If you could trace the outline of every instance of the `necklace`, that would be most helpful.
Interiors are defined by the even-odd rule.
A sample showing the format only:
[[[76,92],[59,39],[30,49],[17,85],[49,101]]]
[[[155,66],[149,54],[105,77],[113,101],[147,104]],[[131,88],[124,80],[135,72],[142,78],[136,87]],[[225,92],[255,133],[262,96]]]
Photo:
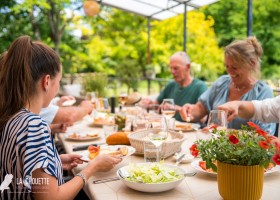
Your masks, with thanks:
[[[237,91],[240,92],[245,89],[250,87],[254,84],[252,83],[251,82],[249,86],[247,86],[245,85],[241,87],[236,86],[234,82],[231,81],[232,84]]]

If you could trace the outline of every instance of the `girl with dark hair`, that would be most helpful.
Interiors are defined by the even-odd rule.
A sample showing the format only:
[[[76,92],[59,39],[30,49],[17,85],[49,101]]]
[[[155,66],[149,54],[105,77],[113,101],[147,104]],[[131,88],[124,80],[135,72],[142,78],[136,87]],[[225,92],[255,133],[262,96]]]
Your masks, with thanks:
[[[121,158],[104,155],[97,157],[87,165],[84,169],[71,180],[64,184],[62,174],[63,169],[69,170],[81,163],[80,156],[71,154],[58,155],[50,129],[46,122],[38,115],[42,107],[47,107],[59,90],[59,84],[62,74],[61,63],[59,58],[55,51],[44,44],[40,42],[32,42],[29,36],[22,36],[15,40],[5,54],[0,57],[0,92],[1,96],[0,107],[0,147],[1,183],[5,183],[5,188],[1,188],[1,199],[73,199],[78,193],[86,182],[88,178],[98,171],[108,171],[121,161]]]

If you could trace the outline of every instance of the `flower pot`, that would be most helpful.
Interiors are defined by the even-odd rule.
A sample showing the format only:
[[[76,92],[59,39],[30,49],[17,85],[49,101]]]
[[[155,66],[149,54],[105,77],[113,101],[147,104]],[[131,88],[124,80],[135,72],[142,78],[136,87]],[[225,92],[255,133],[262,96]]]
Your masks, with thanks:
[[[264,172],[264,167],[260,167],[259,165],[251,166],[245,166],[226,164],[219,161],[217,165],[218,171],[218,187],[220,195],[222,196],[224,200],[260,200],[262,195],[263,188]]]

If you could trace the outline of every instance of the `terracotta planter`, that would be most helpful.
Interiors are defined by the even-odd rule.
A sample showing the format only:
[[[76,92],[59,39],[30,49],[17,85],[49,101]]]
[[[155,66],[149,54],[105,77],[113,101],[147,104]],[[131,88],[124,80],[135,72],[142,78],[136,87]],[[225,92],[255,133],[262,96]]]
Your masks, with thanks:
[[[218,167],[218,186],[220,195],[226,200],[260,200],[262,195],[263,188],[264,174],[264,168],[257,165],[255,166],[248,166],[232,165],[218,162],[217,169]]]

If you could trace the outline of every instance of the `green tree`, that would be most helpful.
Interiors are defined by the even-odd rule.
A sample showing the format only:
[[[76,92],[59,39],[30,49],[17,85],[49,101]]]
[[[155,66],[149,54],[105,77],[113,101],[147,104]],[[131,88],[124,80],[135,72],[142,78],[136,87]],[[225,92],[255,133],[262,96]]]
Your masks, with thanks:
[[[267,1],[259,0],[253,0],[253,35],[255,35],[262,44],[264,51],[263,61],[262,66],[262,73],[264,76],[264,78],[280,78],[280,49],[278,48],[280,44],[280,19],[279,21],[280,11],[279,9],[280,5],[280,0],[271,0]],[[220,0],[219,3],[212,4],[204,9],[205,14],[213,17],[215,20],[214,28],[218,38],[220,46],[225,46],[234,40],[237,39],[245,38],[247,33],[247,1],[224,0]]]
[[[212,80],[212,81],[216,79],[218,75],[222,74],[224,72],[223,61],[223,55],[222,51],[218,46],[216,39],[215,34],[213,27],[214,21],[211,17],[206,18],[202,12],[196,11],[192,11],[187,14],[188,19],[187,30],[188,34],[187,49],[187,53],[190,55],[191,61],[195,63],[194,67],[201,66],[201,71],[197,72],[196,76],[203,79]],[[166,68],[169,61],[170,56],[177,51],[182,51],[183,47],[183,15],[179,15],[170,19],[159,22],[153,22],[154,27],[152,33],[152,59],[154,63],[165,66],[165,73],[167,70]]]

